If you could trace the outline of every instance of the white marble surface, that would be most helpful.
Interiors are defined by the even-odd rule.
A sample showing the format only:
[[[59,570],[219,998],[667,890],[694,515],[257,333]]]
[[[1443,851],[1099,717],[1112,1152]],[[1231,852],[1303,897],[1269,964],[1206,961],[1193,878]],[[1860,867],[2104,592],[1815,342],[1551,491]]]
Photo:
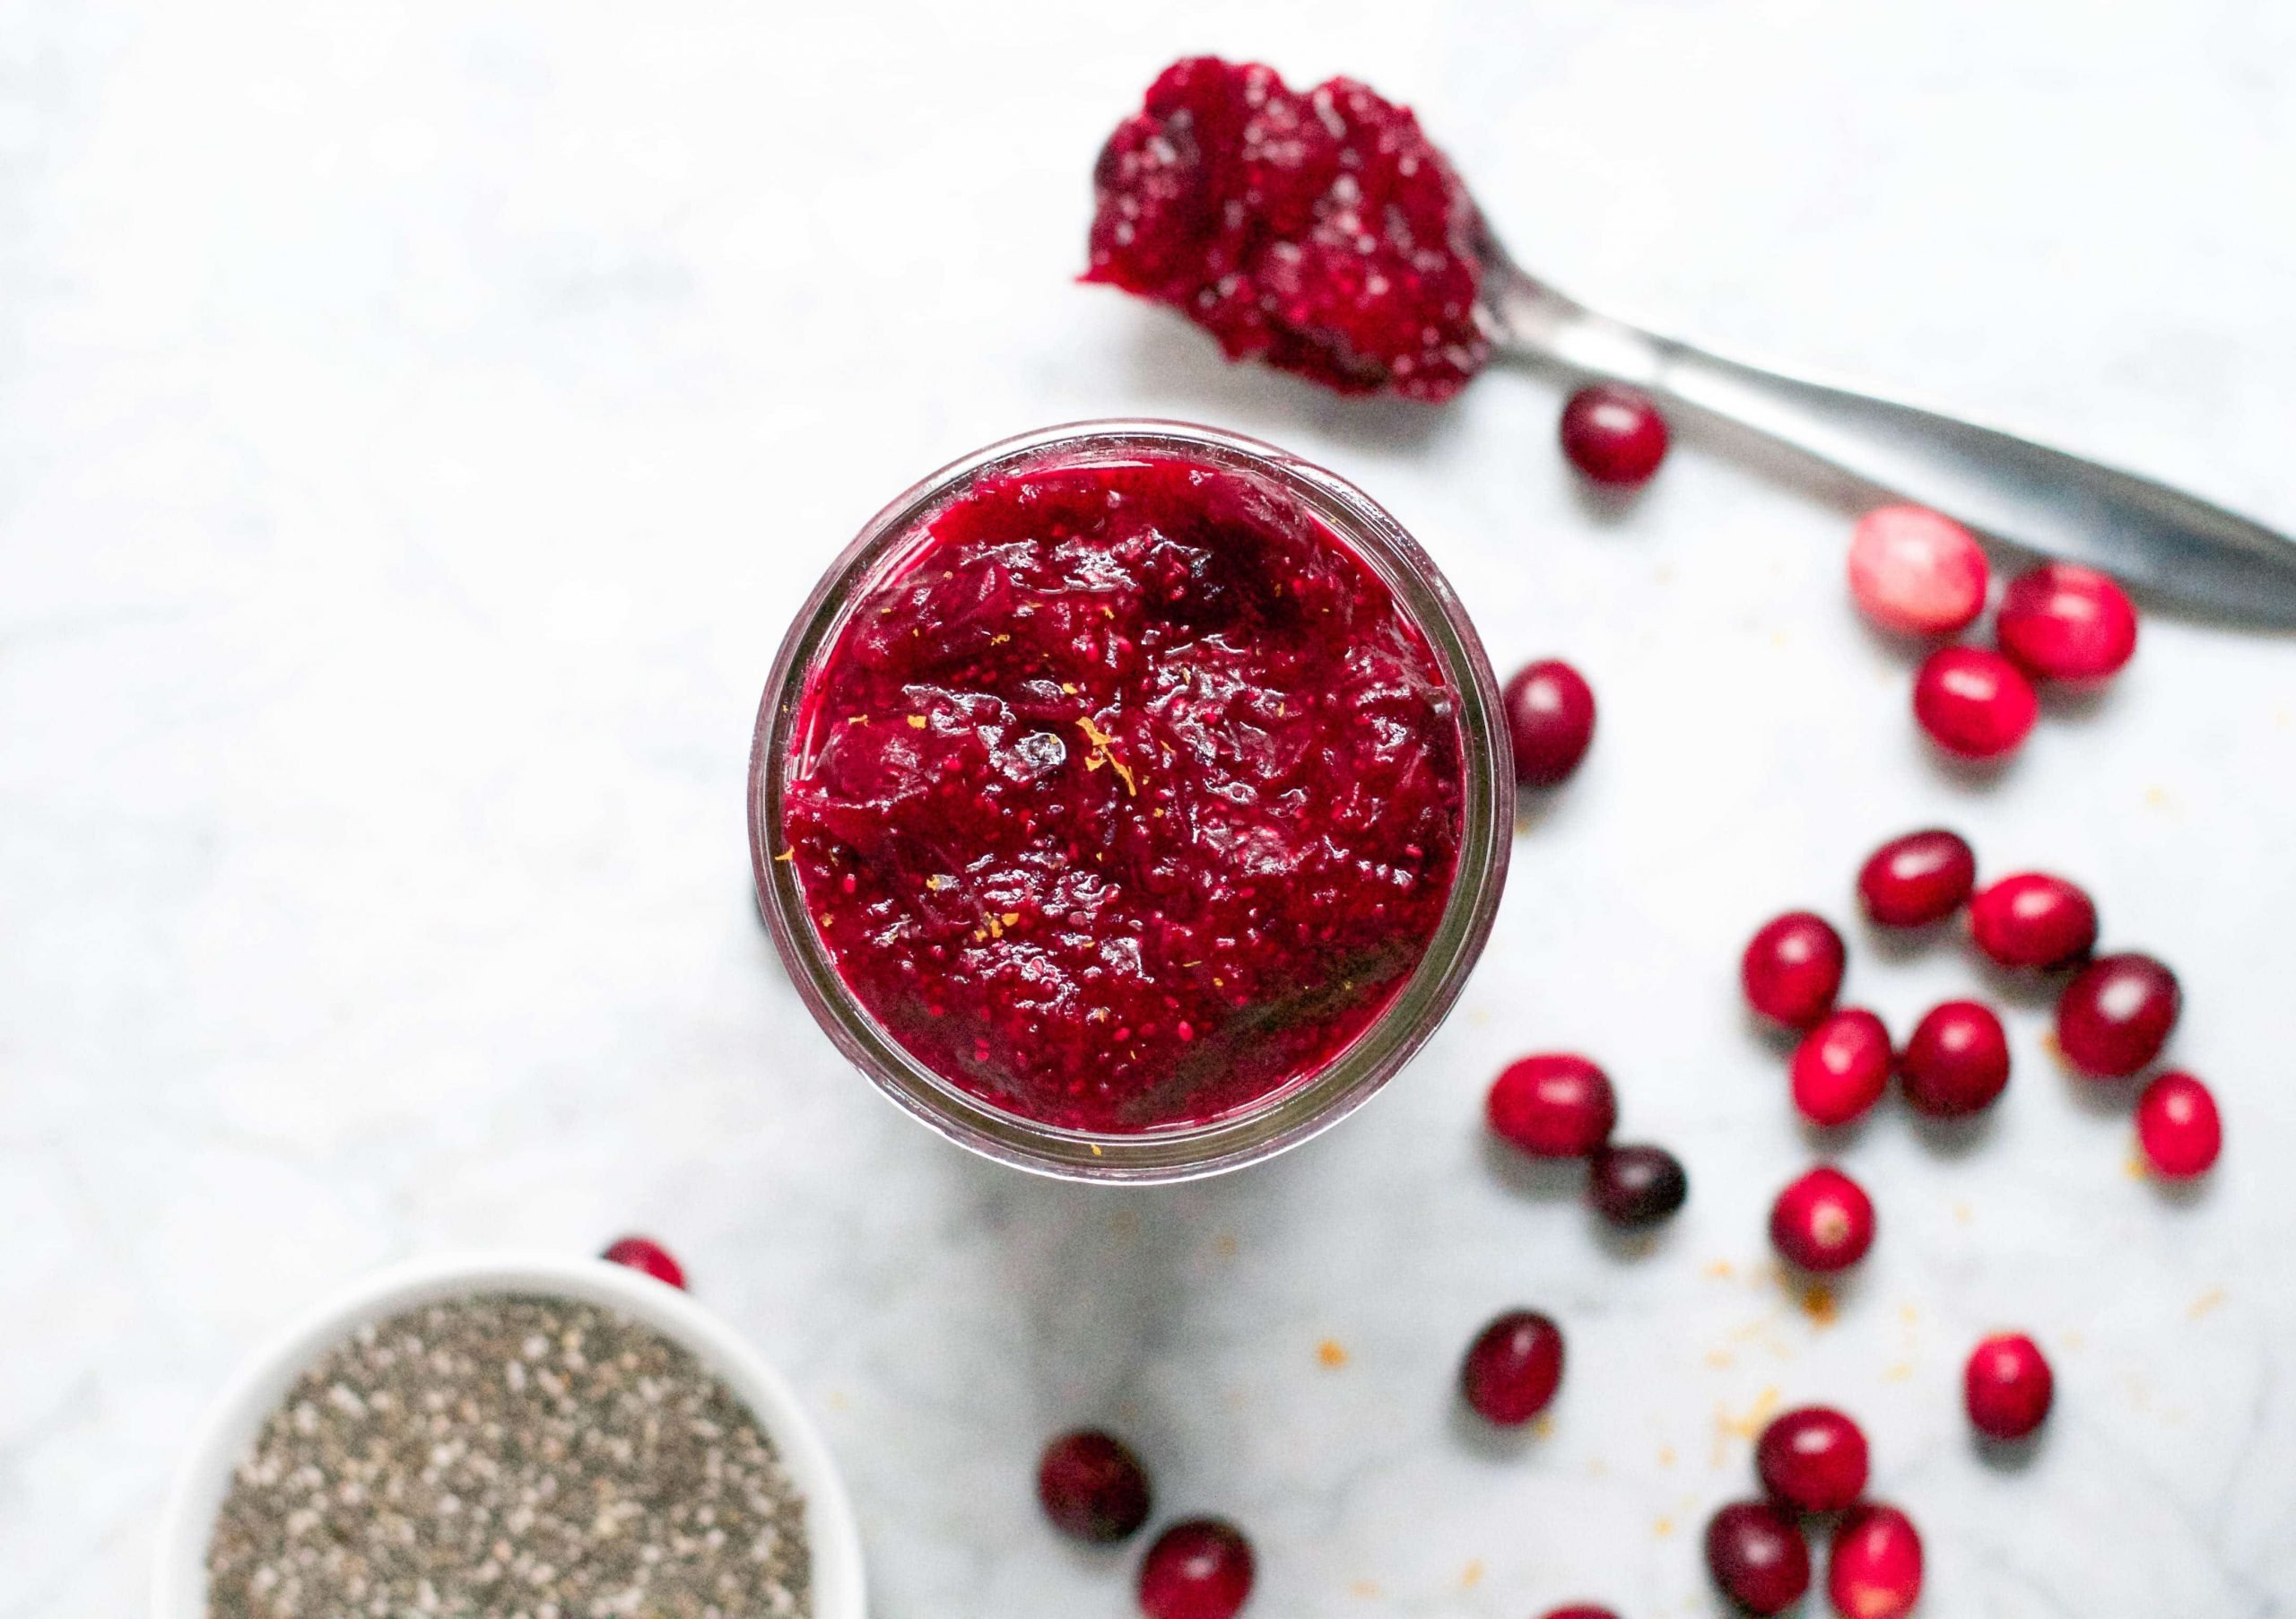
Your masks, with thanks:
[[[1060,1423],[1104,1417],[1139,1436],[1170,1508],[1233,1513],[1263,1550],[1262,1615],[1526,1615],[1583,1593],[1639,1615],[1709,1613],[1695,1530],[1750,1475],[1733,1423],[1770,1398],[1843,1402],[1875,1435],[1879,1487],[1925,1528],[1935,1615],[2256,1616],[2296,1609],[2296,1106],[2289,1101],[2296,645],[2157,617],[2119,690],[2048,723],[1997,783],[1942,772],[1910,735],[1907,659],[1860,631],[1837,582],[1849,505],[1694,435],[1631,510],[1590,509],[1552,450],[1552,380],[1495,374],[1447,411],[1344,405],[1217,361],[1173,320],[1074,284],[1095,144],[1163,60],[1189,48],[1265,56],[1299,78],[1352,69],[1421,107],[1523,256],[1573,289],[1707,341],[1876,379],[2150,469],[2296,527],[2296,10],[2258,0],[1811,4],[1810,0],[994,6],[446,0],[406,5],[0,1],[0,1616],[135,1613],[157,1506],[190,1423],[243,1352],[320,1292],[390,1257],[488,1242],[587,1249],[627,1226],[655,1231],[818,1406],[853,1481],[887,1618],[1128,1613],[1125,1565],[1054,1545],[1028,1500],[1033,1449]],[[778,634],[815,572],[883,497],[945,457],[1032,423],[1135,411],[1197,417],[1276,438],[1352,474],[1413,526],[1460,587],[1500,661],[1559,650],[1589,671],[1605,707],[1594,762],[1523,837],[1496,939],[1456,1019],[1377,1106],[1292,1158],[1217,1183],[1149,1196],[1066,1190],[979,1166],[906,1122],[839,1066],[771,964],[746,893],[741,783],[752,709]],[[1732,991],[1737,944],[1770,910],[1809,901],[1842,914],[1854,864],[1882,834],[1942,819],[1966,829],[1992,869],[2044,862],[2094,884],[2110,939],[2164,953],[2190,991],[2176,1054],[2218,1085],[2232,1142],[2213,1186],[2182,1201],[2130,1178],[2126,1119],[2076,1100],[2019,1004],[2012,1094],[1975,1139],[1936,1144],[1888,1117],[1848,1152],[1883,1206],[1882,1243],[1828,1327],[1764,1279],[1763,1207],[1809,1154]],[[1651,1252],[1605,1248],[1568,1196],[1505,1173],[1477,1136],[1480,1090],[1511,1053],[1581,1045],[1618,1075],[1629,1127],[1685,1153],[1694,1201]],[[1471,1328],[1516,1301],[1556,1312],[1574,1358],[1551,1432],[1492,1446],[1455,1420],[1449,1380]],[[2057,1357],[2062,1412],[2037,1457],[2010,1470],[1972,1454],[1954,1392],[1961,1353],[1994,1324],[2030,1326]],[[1898,960],[1857,936],[1850,989],[1894,1023],[1977,980],[1951,949]]]

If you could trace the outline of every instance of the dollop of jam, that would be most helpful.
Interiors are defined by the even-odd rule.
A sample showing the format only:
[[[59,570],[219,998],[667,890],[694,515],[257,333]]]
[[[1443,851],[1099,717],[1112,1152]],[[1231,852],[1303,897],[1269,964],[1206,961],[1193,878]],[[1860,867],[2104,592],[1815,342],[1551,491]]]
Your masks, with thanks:
[[[1347,394],[1386,393],[1435,402],[1454,396],[1486,362],[1490,344],[1474,315],[1482,275],[1479,217],[1464,187],[1410,112],[1352,79],[1335,78],[1304,93],[1291,91],[1272,68],[1206,57],[1177,61],[1149,88],[1141,111],[1121,123],[1103,149],[1095,170],[1097,205],[1084,281],[1109,283],[1177,309],[1214,335],[1231,360],[1254,356]]]
[[[783,831],[817,930],[853,995],[895,1040],[936,1074],[1003,1109],[1055,1126],[1113,1134],[1218,1118],[1321,1068],[1378,1018],[1424,954],[1452,888],[1463,818],[1463,747],[1456,699],[1431,647],[1369,565],[1309,512],[1261,481],[1188,460],[1053,466],[986,478],[937,514],[901,564],[859,599],[807,684],[784,796]]]

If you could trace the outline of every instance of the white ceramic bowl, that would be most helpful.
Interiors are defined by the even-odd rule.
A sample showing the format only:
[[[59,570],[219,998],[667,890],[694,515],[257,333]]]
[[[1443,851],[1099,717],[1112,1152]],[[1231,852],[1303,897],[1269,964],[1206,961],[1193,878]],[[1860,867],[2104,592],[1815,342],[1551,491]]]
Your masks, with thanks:
[[[431,1302],[473,1294],[509,1293],[560,1296],[611,1308],[662,1333],[691,1352],[750,1407],[805,1500],[814,1619],[865,1619],[864,1575],[858,1535],[850,1504],[828,1449],[786,1381],[729,1327],[680,1291],[629,1268],[599,1260],[520,1251],[479,1251],[413,1262],[373,1275],[309,1313],[256,1355],[214,1406],[178,1475],[161,1525],[152,1619],[207,1619],[205,1559],[213,1520],[239,1458],[302,1371],[360,1325]]]

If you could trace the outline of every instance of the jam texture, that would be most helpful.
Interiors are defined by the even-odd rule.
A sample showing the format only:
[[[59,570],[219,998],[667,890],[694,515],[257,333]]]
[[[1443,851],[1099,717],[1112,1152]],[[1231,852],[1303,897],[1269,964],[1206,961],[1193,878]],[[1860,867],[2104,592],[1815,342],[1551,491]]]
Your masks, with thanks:
[[[1213,334],[1231,360],[1254,356],[1347,394],[1387,393],[1435,402],[1454,396],[1486,362],[1490,345],[1474,315],[1482,273],[1479,219],[1464,187],[1410,112],[1351,79],[1335,78],[1302,94],[1289,90],[1272,68],[1202,57],[1176,62],[1150,86],[1142,110],[1117,127],[1095,169],[1097,203],[1085,281],[1108,283],[1173,307]]]
[[[1191,461],[1162,458],[1114,465],[1059,465],[987,477],[931,519],[915,549],[858,601],[807,684],[785,786],[782,830],[817,931],[858,1002],[918,1061],[990,1103],[1046,1124],[1110,1134],[1217,1118],[1321,1067],[1378,1017],[1421,960],[1451,892],[1463,819],[1463,747],[1456,699],[1431,648],[1377,575],[1315,517],[1260,481]]]

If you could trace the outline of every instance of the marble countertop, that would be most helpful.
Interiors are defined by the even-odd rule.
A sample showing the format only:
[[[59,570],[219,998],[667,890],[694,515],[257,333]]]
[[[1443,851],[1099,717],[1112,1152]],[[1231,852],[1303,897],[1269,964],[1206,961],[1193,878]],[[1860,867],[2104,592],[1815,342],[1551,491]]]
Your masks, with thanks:
[[[1139,1440],[1168,1509],[1231,1513],[1259,1543],[1262,1615],[1519,1618],[1581,1594],[1634,1615],[1713,1613],[1696,1546],[1705,1512],[1751,1484],[1747,1432],[1775,1403],[1840,1402],[1874,1434],[1877,1487],[1921,1523],[1937,1615],[2228,1616],[2296,1610],[2296,1105],[2289,1100],[2296,644],[2154,614],[2132,671],[2101,702],[2054,706],[2022,758],[1989,782],[1938,769],[1911,733],[1908,657],[1860,629],[1839,581],[1852,492],[1800,477],[1692,427],[1655,486],[1619,509],[1583,499],[1552,447],[1557,380],[1494,373],[1451,409],[1348,404],[1217,359],[1172,318],[1075,284],[1095,145],[1162,61],[1192,48],[1265,57],[1297,79],[1351,69],[1422,109],[1523,258],[1596,301],[1711,344],[1890,386],[2137,466],[2296,527],[2296,12],[2260,1],[1814,5],[1800,0],[993,7],[462,0],[392,7],[0,0],[0,1619],[89,1619],[138,1611],[157,1510],[191,1424],[251,1345],[322,1293],[391,1258],[488,1243],[587,1250],[626,1228],[657,1232],[818,1409],[852,1482],[883,1616],[1128,1614],[1127,1563],[1055,1545],[1028,1494],[1034,1449],[1060,1425],[1106,1419]],[[900,1117],[838,1061],[772,962],[749,897],[741,801],[752,712],[778,634],[818,570],[884,497],[958,452],[1043,422],[1144,412],[1267,436],[1335,467],[1394,509],[1451,575],[1500,664],[1559,652],[1589,673],[1604,710],[1590,766],[1526,824],[1493,944],[1450,1023],[1377,1104],[1303,1151],[1217,1182],[1145,1194],[1064,1188],[977,1163]],[[2231,1145],[2211,1185],[2175,1198],[2132,1176],[2126,1118],[2083,1101],[2043,1051],[2044,1005],[2009,997],[2017,1077],[1995,1118],[1946,1140],[1884,1117],[1846,1150],[1883,1206],[1882,1242],[1829,1319],[1805,1311],[1764,1263],[1767,1200],[1811,1156],[1733,988],[1744,936],[1789,904],[1847,914],[1850,875],[1882,836],[1939,821],[1965,830],[1990,870],[2043,864],[2092,885],[2110,943],[2157,950],[2188,988],[2175,1056],[2218,1087]],[[1478,1134],[1481,1090],[1510,1055],[1564,1046],[1597,1055],[1622,1088],[1625,1129],[1684,1154],[1692,1206],[1647,1249],[1605,1243],[1564,1187],[1509,1173]],[[1572,1362],[1552,1425],[1521,1444],[1490,1444],[1453,1412],[1455,1357],[1483,1319],[1520,1302],[1561,1318]],[[2021,1467],[1975,1454],[1956,1397],[1968,1345],[1997,1325],[2030,1327],[2057,1358],[2060,1414]],[[1985,985],[1954,950],[1893,951],[1855,933],[1849,992],[1904,1030],[1928,1001]]]

